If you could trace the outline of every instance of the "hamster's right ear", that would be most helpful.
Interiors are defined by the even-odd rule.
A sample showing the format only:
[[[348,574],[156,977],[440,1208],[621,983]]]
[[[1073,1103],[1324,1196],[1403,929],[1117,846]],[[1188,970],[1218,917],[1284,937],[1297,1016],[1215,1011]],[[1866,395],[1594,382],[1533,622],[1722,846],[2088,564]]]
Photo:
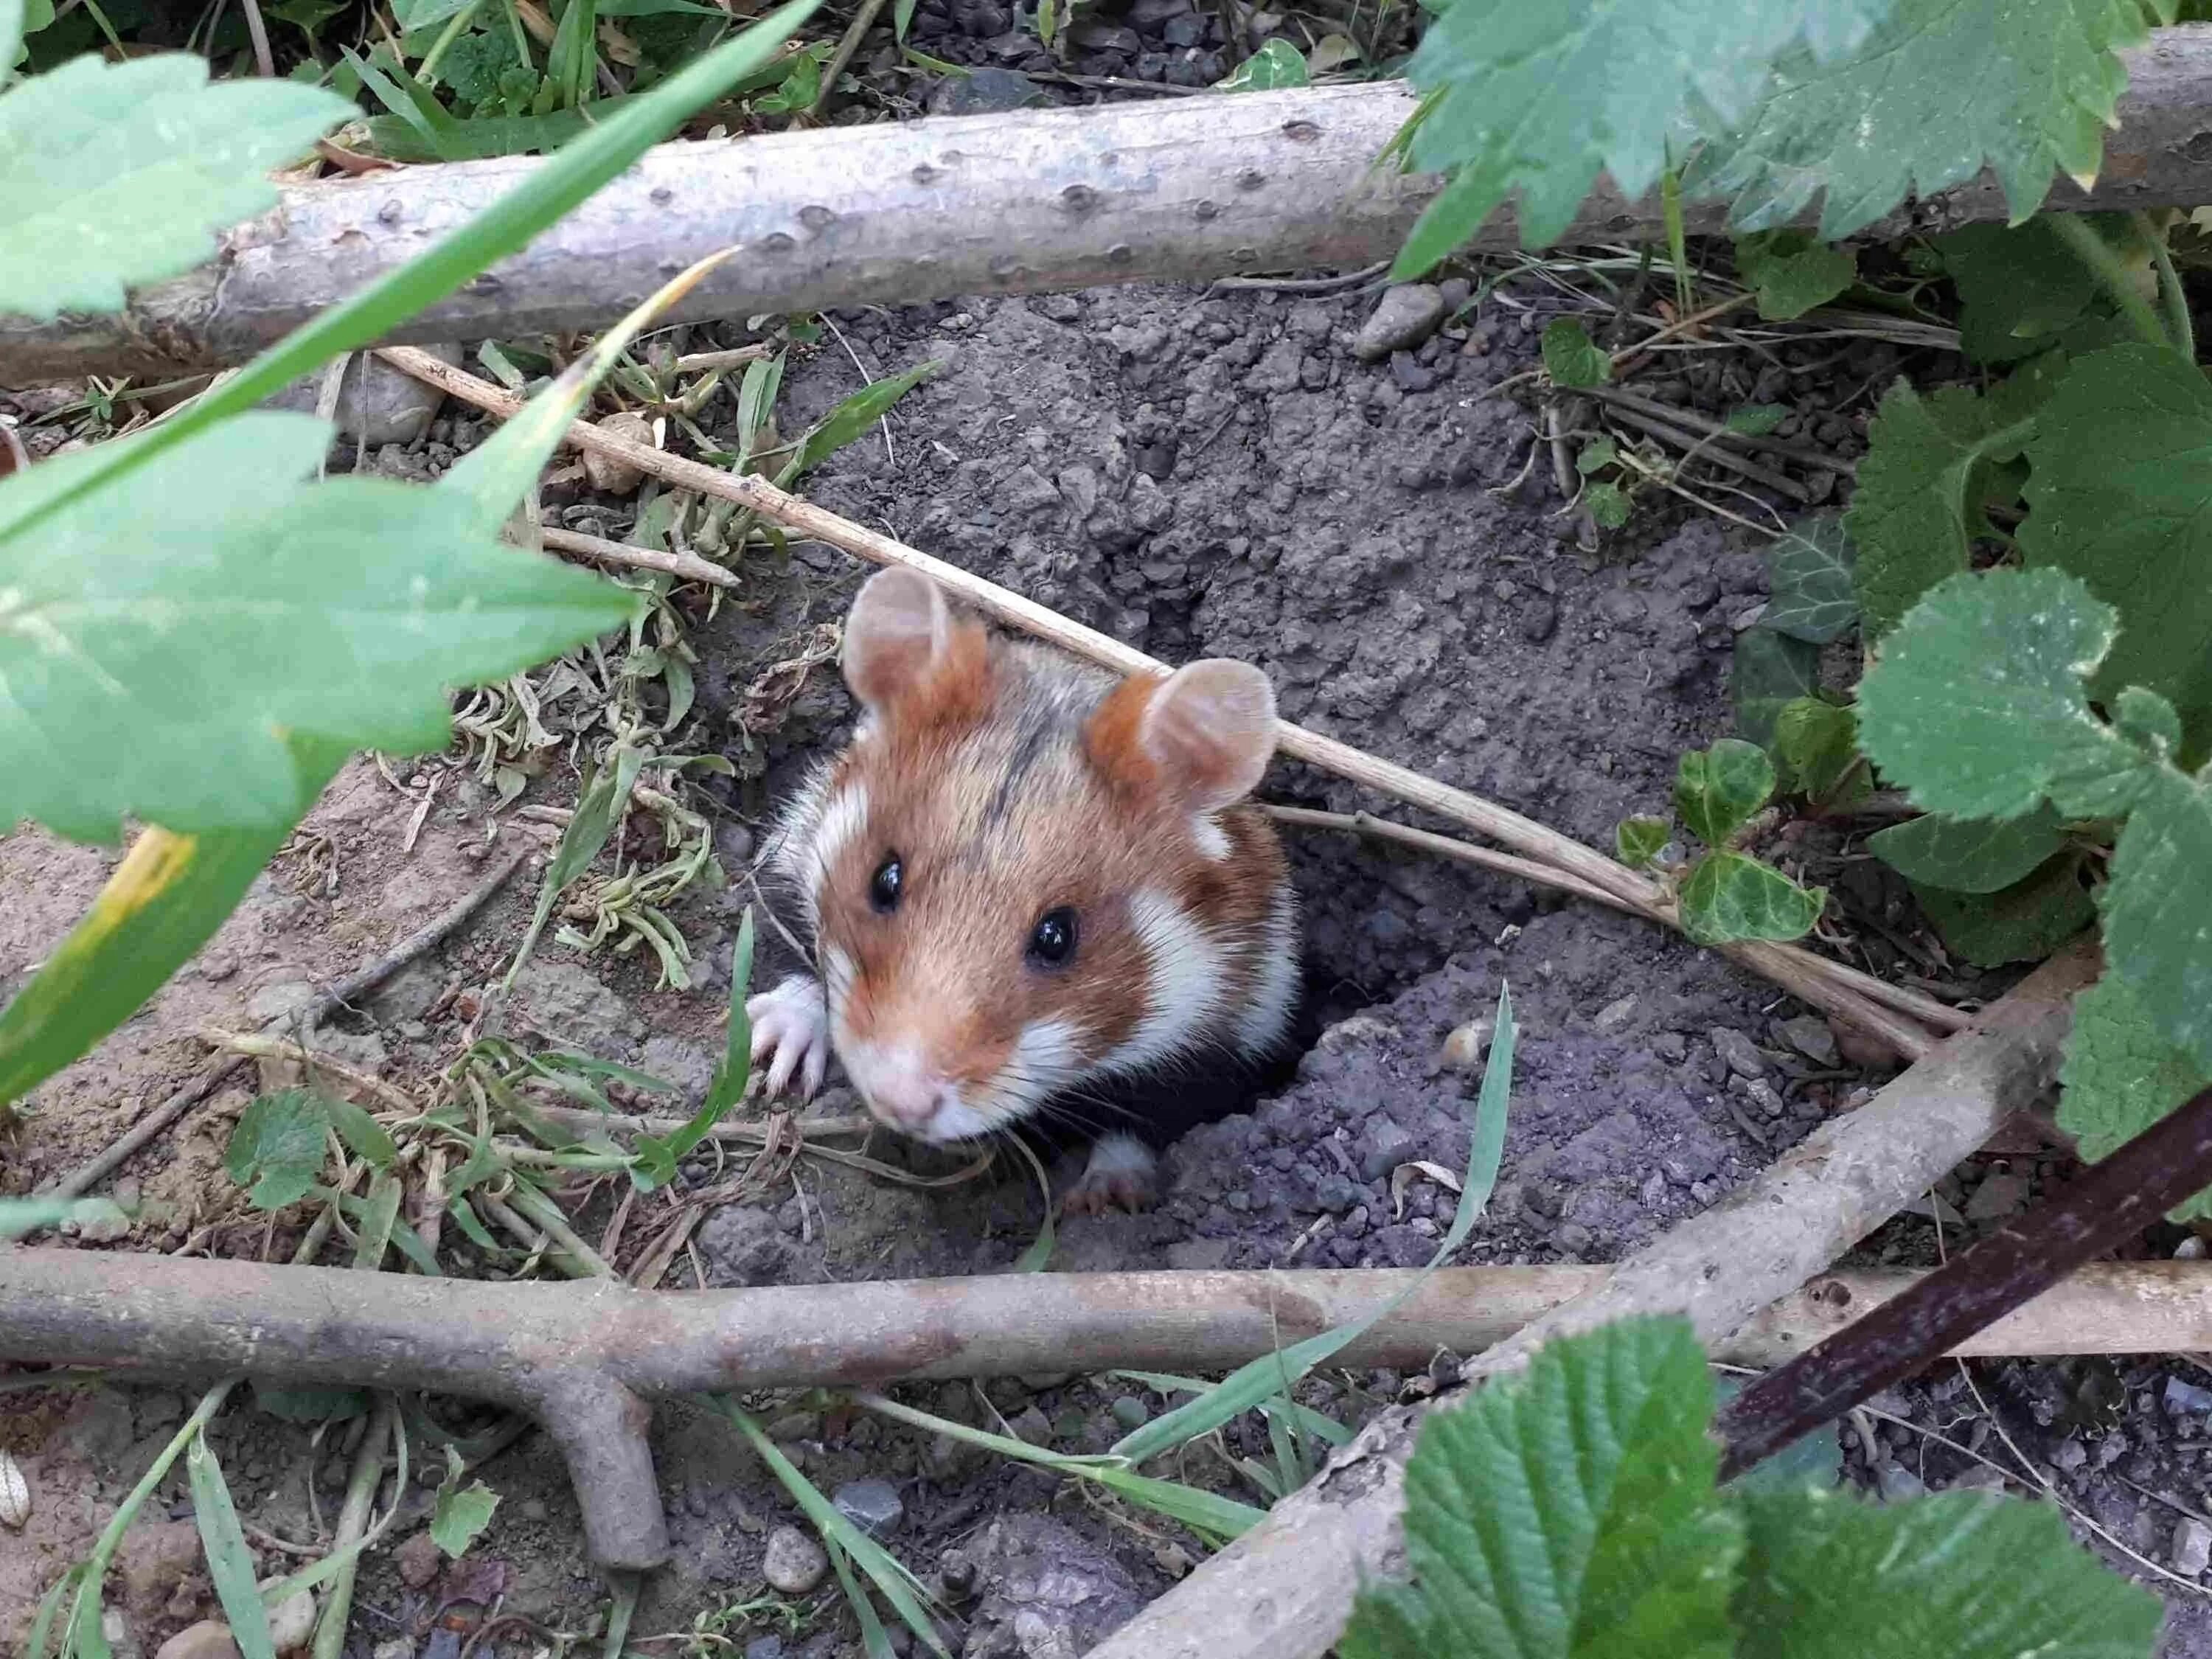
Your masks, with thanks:
[[[988,642],[981,624],[954,615],[938,584],[916,571],[896,567],[878,572],[862,586],[847,617],[841,665],[848,687],[867,709],[889,719],[919,714],[933,719],[979,719],[988,703]]]

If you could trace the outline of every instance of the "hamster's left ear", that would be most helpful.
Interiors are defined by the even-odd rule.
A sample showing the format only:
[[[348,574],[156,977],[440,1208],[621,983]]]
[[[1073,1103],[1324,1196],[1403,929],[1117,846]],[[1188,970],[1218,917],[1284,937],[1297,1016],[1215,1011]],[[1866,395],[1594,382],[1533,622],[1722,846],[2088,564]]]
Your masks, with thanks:
[[[870,711],[904,725],[972,722],[981,718],[989,702],[988,636],[978,621],[954,614],[938,584],[916,571],[894,567],[877,573],[862,586],[847,617],[842,655],[842,669],[850,690]]]
[[[1277,726],[1275,700],[1267,676],[1249,664],[1222,658],[1190,663],[1166,678],[1133,678],[1109,698],[1093,718],[1086,738],[1092,757],[1115,780],[1133,785],[1152,784],[1187,811],[1210,812],[1242,799],[1258,785],[1275,752]]]

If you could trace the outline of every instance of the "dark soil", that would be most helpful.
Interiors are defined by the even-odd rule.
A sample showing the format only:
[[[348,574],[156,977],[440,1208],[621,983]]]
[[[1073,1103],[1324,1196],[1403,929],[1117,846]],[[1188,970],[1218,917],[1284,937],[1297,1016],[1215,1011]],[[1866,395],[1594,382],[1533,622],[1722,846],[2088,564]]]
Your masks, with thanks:
[[[839,315],[843,337],[792,368],[781,424],[793,432],[871,377],[936,357],[945,368],[810,481],[812,497],[1166,659],[1234,654],[1269,672],[1286,715],[1602,845],[1628,813],[1664,811],[1678,754],[1728,732],[1727,675],[1735,632],[1765,596],[1757,538],[1674,502],[1587,549],[1527,410],[1483,392],[1532,361],[1540,318],[1492,301],[1415,349],[1368,366],[1351,349],[1373,294],[1300,297],[1152,289]],[[1429,1258],[1454,1200],[1433,1178],[1391,1181],[1409,1163],[1463,1168],[1475,1081],[1444,1041],[1511,990],[1522,1035],[1503,1172],[1466,1256],[1487,1263],[1613,1260],[1753,1174],[1869,1080],[1838,1066],[1778,992],[1652,927],[1461,868],[1339,836],[1292,831],[1310,968],[1331,1025],[1284,1093],[1181,1143],[1157,1212],[1060,1224],[1054,1269],[1413,1264]],[[1189,1567],[1194,1547],[1152,1516],[1096,1504],[1054,1477],[808,1398],[752,1401],[790,1455],[824,1488],[884,1511],[884,1540],[942,1595],[968,1655],[1072,1657]],[[244,1024],[256,996],[364,961],[474,881],[494,803],[449,785],[411,854],[400,851],[412,805],[359,763],[310,823],[336,851],[337,887],[271,877],[197,967],[92,1061],[49,1085],[6,1180],[15,1187],[78,1161],[113,1135],[124,1091],[151,1100],[195,1061],[194,1024]],[[2180,1362],[1942,1370],[1885,1403],[1905,1424],[1849,1429],[1853,1474],[1892,1492],[1990,1478],[1923,1430],[2003,1460],[2005,1436],[2089,1514],[2162,1565],[2202,1495],[2212,1377]],[[502,1506],[470,1557],[442,1566],[419,1541],[439,1459],[365,1572],[351,1647],[362,1659],[447,1659],[485,1606],[514,1617],[474,1651],[523,1655],[604,1613],[559,1461],[534,1433],[482,1470]],[[722,1285],[1005,1271],[1037,1234],[1042,1200],[1024,1176],[932,1191],[806,1163],[792,1182],[711,1214],[669,1282]],[[798,1513],[724,1425],[669,1408],[656,1431],[678,1553],[648,1583],[633,1637],[715,1626],[696,1652],[840,1656],[861,1651],[834,1585],[781,1602],[761,1589],[769,1536]],[[769,699],[763,677],[840,613],[863,572],[844,555],[804,543],[695,632],[703,736],[738,763],[722,850],[737,868],[759,817],[849,713],[830,668]],[[38,1503],[31,1531],[0,1552],[0,1645],[189,1407],[179,1395],[99,1388],[9,1395],[0,1439],[22,1462]],[[727,980],[656,992],[644,968],[547,943],[523,984],[521,1025],[702,1089]],[[328,1044],[403,1083],[424,1081],[447,1054],[444,987],[484,983],[519,933],[529,880]],[[239,1207],[216,1164],[241,1093],[204,1107],[128,1174],[161,1208],[128,1246],[258,1255],[266,1223]],[[1848,459],[1893,351],[1856,348],[1802,374],[1706,363],[1658,380],[1667,398],[1717,410],[1748,398],[1794,402],[1797,432]],[[1072,1450],[1101,1450],[1146,1403],[1112,1380],[1042,1376],[909,1391],[923,1407]],[[216,1437],[246,1519],[280,1538],[313,1535],[310,1481],[327,1516],[342,1457],[309,1455],[307,1431],[234,1407]],[[0,981],[37,961],[106,872],[102,859],[23,833],[0,842]],[[189,1506],[174,1479],[128,1547],[118,1597],[141,1653],[212,1605],[187,1545]],[[1996,1224],[2064,1164],[1977,1160],[1942,1198],[1950,1237]],[[915,27],[927,51],[976,62],[995,0],[922,0]],[[1379,1373],[1316,1378],[1310,1402],[1353,1422],[1407,1382]],[[735,897],[698,895],[677,919],[726,976]],[[1263,792],[1279,801],[1389,809],[1339,781],[1286,764]],[[419,449],[372,458],[386,470],[434,471],[474,437],[472,422],[446,419]],[[570,490],[555,501],[562,522],[620,536],[635,508]],[[1932,1224],[1907,1217],[1869,1240],[1870,1259],[1929,1260]],[[2174,1655],[2211,1652],[2201,1593],[2174,1595]],[[1218,1461],[1194,1451],[1182,1474],[1259,1502]],[[878,1142],[872,1154],[937,1174],[949,1164]],[[787,966],[764,938],[759,978]]]

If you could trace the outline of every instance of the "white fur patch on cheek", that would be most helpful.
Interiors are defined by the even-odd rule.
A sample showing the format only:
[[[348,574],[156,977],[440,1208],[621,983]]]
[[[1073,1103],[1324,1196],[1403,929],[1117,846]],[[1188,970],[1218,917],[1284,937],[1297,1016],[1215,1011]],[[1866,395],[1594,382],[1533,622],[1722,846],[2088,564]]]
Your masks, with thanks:
[[[1070,1022],[1054,1018],[1033,1021],[1022,1029],[1006,1061],[989,1085],[988,1099],[1003,1120],[1023,1116],[1076,1077],[1081,1066],[1083,1050],[1080,1031]]]
[[[856,977],[857,967],[853,957],[836,945],[824,945],[821,953],[821,969],[825,1000],[835,1040],[842,1054],[847,1041],[844,1032],[844,1015]]]
[[[1146,955],[1148,982],[1146,1010],[1132,1036],[1104,1059],[1104,1070],[1134,1071],[1175,1053],[1212,1021],[1225,994],[1226,960],[1224,951],[1170,896],[1152,889],[1137,893],[1130,901],[1129,919]]]
[[[810,892],[817,896],[829,874],[846,850],[862,835],[866,825],[870,803],[866,786],[854,782],[837,793],[824,804],[814,839],[813,866],[808,884]]]
[[[1297,934],[1296,899],[1287,885],[1275,894],[1263,934],[1253,951],[1252,977],[1248,1006],[1238,1021],[1236,1039],[1240,1052],[1256,1057],[1281,1039],[1288,1027],[1298,985]]]
[[[1209,814],[1195,814],[1192,819],[1193,835],[1201,855],[1211,861],[1218,862],[1224,860],[1231,855],[1231,847],[1227,835],[1215,817]]]

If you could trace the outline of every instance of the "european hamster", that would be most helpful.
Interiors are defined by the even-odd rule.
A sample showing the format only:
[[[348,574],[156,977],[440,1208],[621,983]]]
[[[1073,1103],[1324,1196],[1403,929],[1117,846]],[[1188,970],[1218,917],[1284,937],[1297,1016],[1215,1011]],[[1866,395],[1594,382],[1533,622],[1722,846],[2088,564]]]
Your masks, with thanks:
[[[810,776],[775,826],[768,867],[806,926],[819,976],[798,975],[748,1001],[754,1058],[767,1060],[766,1093],[815,1094],[833,1048],[871,1113],[897,1132],[941,1145],[1020,1128],[1074,1130],[1093,1141],[1089,1166],[1063,1206],[1081,1212],[1152,1201],[1158,1152],[1189,1127],[1237,1109],[1289,1058],[1300,981],[1296,902],[1273,823],[1244,799],[1267,767],[1277,740],[1274,696],[1259,669],[1222,659],[1122,680],[1039,643],[1005,637],[951,606],[936,582],[895,568],[866,582],[846,621],[841,667],[862,711],[848,744]]]

